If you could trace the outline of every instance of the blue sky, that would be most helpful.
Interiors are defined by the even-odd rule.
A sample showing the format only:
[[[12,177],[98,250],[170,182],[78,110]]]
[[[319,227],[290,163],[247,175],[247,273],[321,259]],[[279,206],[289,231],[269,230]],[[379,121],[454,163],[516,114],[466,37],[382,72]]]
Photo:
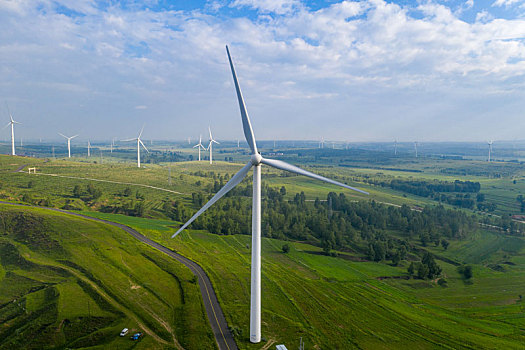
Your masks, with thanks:
[[[25,138],[57,138],[57,132],[81,134],[80,138],[103,139],[133,137],[145,122],[144,138],[183,139],[205,135],[209,124],[218,140],[243,138],[236,98],[224,46],[230,46],[257,139],[319,139],[349,141],[427,141],[458,140],[471,141],[524,139],[525,114],[525,0],[459,1],[346,1],[238,0],[180,1],[0,0],[0,99],[7,101],[15,118],[23,123],[16,132]],[[2,108],[0,117],[8,121],[7,110]],[[5,129],[0,139],[9,137]]]

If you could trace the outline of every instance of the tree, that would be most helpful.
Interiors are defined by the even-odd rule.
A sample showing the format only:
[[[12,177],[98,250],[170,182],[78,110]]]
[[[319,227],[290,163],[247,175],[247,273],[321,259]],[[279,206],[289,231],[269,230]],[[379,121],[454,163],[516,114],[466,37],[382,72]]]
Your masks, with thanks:
[[[412,261],[407,269],[408,274],[409,272],[409,276],[413,276],[415,271],[415,266],[413,262]]]
[[[399,251],[397,251],[393,254],[392,258],[392,262],[394,266],[397,266],[399,264],[400,260],[400,255]]]
[[[427,265],[420,263],[418,267],[418,271],[417,272],[418,278],[422,279],[426,279],[428,277],[429,273],[429,269]]]
[[[442,270],[439,266],[435,261],[433,255],[427,252],[426,252],[422,260],[422,265],[426,267],[427,271],[426,276],[422,277],[432,279],[440,275]]]
[[[282,186],[280,189],[280,193],[282,196],[286,195],[286,190],[285,186]]]
[[[82,194],[82,191],[80,186],[79,185],[75,185],[75,186],[73,190],[73,196],[76,198],[80,198]]]
[[[446,249],[447,251],[448,245],[449,247],[449,242],[447,240],[443,239],[441,240],[441,244],[445,251]]]
[[[129,197],[131,195],[132,191],[130,187],[129,186],[125,188],[123,192],[123,195],[127,197]]]
[[[286,254],[287,253],[290,251],[290,246],[288,244],[284,244],[282,247],[282,252]]]
[[[458,268],[459,271],[463,276],[467,280],[473,277],[473,271],[472,266],[468,265],[463,265]]]
[[[96,188],[91,184],[88,184],[87,189],[88,194],[90,194],[92,198],[93,199],[97,199],[102,195],[102,191],[100,189]]]

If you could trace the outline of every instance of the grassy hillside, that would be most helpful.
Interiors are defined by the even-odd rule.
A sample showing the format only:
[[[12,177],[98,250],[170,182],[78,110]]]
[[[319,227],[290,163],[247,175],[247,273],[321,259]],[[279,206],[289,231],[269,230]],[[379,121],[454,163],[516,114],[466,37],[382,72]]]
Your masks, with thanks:
[[[204,312],[198,287],[190,271],[180,264],[139,242],[123,231],[108,225],[45,210],[0,205],[0,349],[60,347],[75,348],[102,345],[106,348],[188,348],[215,349],[215,343]],[[125,327],[129,328],[131,334],[136,331],[144,332],[145,336],[138,344],[127,337],[118,337],[120,330]]]
[[[336,258],[323,255],[321,250],[313,246],[263,238],[263,324],[263,337],[266,342],[284,343],[290,348],[297,346],[300,336],[305,340],[308,348],[350,349],[355,348],[378,349],[435,348],[435,347],[488,349],[493,348],[521,349],[525,336],[523,329],[525,325],[524,306],[519,297],[525,290],[524,266],[525,258],[525,241],[521,238],[499,235],[481,230],[478,236],[468,241],[454,241],[445,253],[441,248],[428,248],[438,256],[451,262],[438,261],[445,271],[448,286],[440,286],[434,281],[407,279],[407,260],[397,267],[382,263],[350,261],[351,256],[343,254]],[[229,325],[237,330],[237,342],[241,349],[256,349],[261,346],[249,344],[249,293],[250,237],[245,235],[221,236],[195,231],[186,232],[174,239],[168,238],[172,231],[161,220],[144,220],[136,229],[195,260],[205,268],[215,287]],[[456,269],[462,262],[472,262],[470,256],[486,256],[474,264],[474,278],[466,282]],[[94,214],[133,226],[134,222],[126,217],[109,214]],[[488,266],[500,264],[505,265],[504,271],[496,271]],[[285,242],[293,247],[287,255],[281,249]],[[493,247],[494,240],[501,242],[497,247]]]

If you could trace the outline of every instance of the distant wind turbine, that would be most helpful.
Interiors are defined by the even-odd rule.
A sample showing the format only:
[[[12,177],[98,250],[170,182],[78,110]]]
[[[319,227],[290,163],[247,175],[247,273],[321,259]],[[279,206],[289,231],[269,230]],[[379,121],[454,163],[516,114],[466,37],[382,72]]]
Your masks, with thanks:
[[[79,134],[69,137],[64,135],[60,133],[58,133],[58,134],[67,139],[68,151],[68,158],[72,157],[71,156],[70,142],[71,140],[72,139],[80,135],[77,135]]]
[[[210,164],[212,164],[212,155],[213,143],[219,144],[220,143],[215,140],[214,140],[211,132],[211,128],[209,126],[209,143],[208,148],[209,152]]]
[[[87,142],[87,156],[90,157],[90,153],[91,145],[89,139]]]
[[[10,119],[9,123],[3,128],[5,128],[9,126],[11,126],[11,143],[12,153],[11,153],[13,156],[16,155],[15,150],[15,145],[14,126],[16,124],[21,124],[21,123],[14,120],[7,104],[6,102],[6,105]]]
[[[258,151],[255,138],[239,85],[232,60],[227,45],[226,47],[227,53],[238,99],[245,138],[251,150],[251,159],[243,168],[232,177],[225,186],[221,189],[187,222],[171,237],[176,236],[212,205],[242,181],[253,166],[253,193],[252,216],[252,249],[251,272],[251,295],[250,318],[250,341],[257,344],[261,339],[261,165],[263,164],[271,166],[275,168],[306,176],[340,186],[366,194],[369,194],[364,191],[304,170],[279,160],[263,158]]]
[[[417,149],[418,145],[418,142],[416,141],[414,141],[415,155],[416,159],[418,156],[418,147]]]
[[[149,151],[140,138],[143,132],[144,126],[143,126],[137,138],[134,138],[122,140],[123,141],[125,142],[130,141],[137,141],[137,165],[140,169],[141,164],[140,153],[140,146],[142,145],[147,152],[149,153]]]
[[[202,144],[202,136],[200,135],[199,139],[199,143],[196,145],[192,147],[194,148],[198,148],[198,161],[201,161],[201,148],[202,150],[206,150],[206,149]]]
[[[397,155],[397,142],[398,144],[397,140],[394,140],[394,154]]]
[[[489,147],[488,154],[488,162],[492,161],[491,160],[491,156],[492,148],[493,141],[491,140],[487,142]]]

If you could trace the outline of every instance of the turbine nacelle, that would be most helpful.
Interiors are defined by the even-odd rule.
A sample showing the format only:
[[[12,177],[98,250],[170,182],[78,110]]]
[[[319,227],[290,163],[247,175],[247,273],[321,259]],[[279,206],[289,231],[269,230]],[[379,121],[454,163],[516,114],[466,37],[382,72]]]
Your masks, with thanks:
[[[253,166],[256,166],[262,163],[263,157],[258,153],[251,155],[250,161]]]

